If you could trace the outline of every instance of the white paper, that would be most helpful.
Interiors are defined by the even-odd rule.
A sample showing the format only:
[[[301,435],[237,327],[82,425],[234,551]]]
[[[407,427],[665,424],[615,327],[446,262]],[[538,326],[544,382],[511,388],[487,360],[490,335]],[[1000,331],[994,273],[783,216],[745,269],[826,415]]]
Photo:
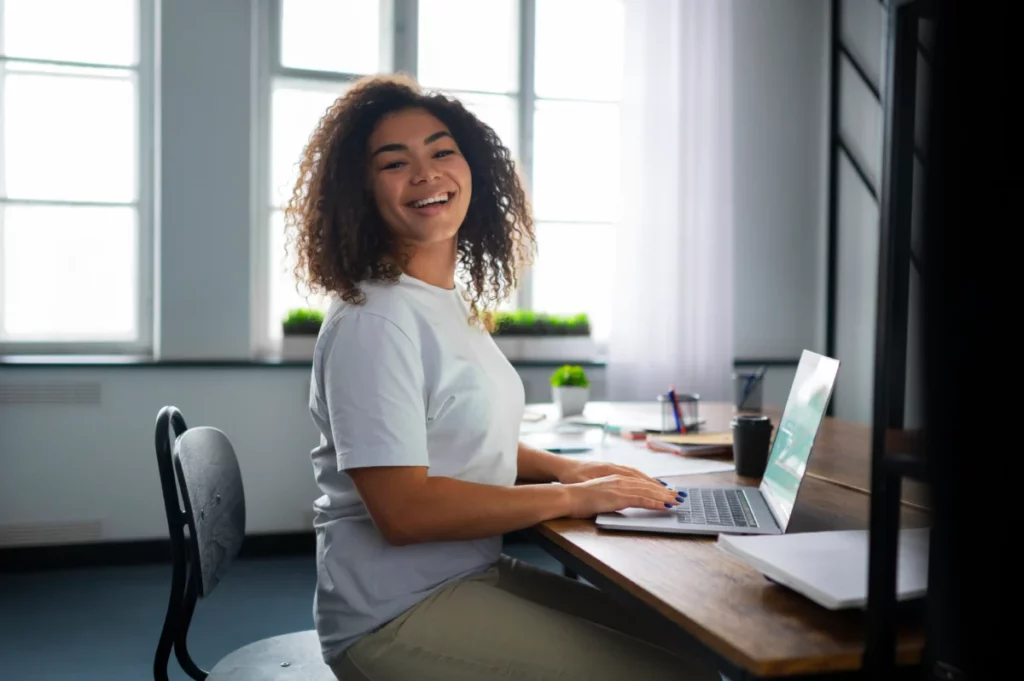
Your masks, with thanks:
[[[587,404],[582,415],[568,417],[562,421],[558,419],[555,404],[532,404],[527,406],[528,411],[545,415],[545,419],[538,422],[524,422],[525,429],[530,431],[572,427],[576,428],[606,424],[636,430],[660,430],[662,426],[660,409],[658,403],[620,403],[592,402]]]
[[[539,449],[555,449],[559,448],[574,449],[586,447],[590,451],[563,455],[574,460],[606,462],[635,468],[652,477],[701,474],[732,471],[735,467],[731,461],[691,458],[650,450],[642,443],[623,440],[613,435],[603,435],[600,429],[588,429],[575,433],[567,433],[563,431],[554,431],[524,434],[521,439],[524,444]]]
[[[671,454],[650,451],[643,447],[635,447],[627,450],[620,448],[612,448],[598,449],[586,454],[570,455],[575,459],[606,462],[633,467],[652,477],[661,477],[681,475],[690,475],[732,471],[735,467],[732,462],[706,459],[690,459]]]

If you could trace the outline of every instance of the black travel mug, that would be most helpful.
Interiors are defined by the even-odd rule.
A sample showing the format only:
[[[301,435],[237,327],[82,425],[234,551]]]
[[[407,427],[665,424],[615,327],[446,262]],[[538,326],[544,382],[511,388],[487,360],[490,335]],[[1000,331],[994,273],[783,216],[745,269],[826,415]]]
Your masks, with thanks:
[[[748,477],[759,478],[763,476],[767,465],[773,427],[770,419],[763,415],[737,415],[732,421],[731,426],[733,434],[733,456],[737,475]]]

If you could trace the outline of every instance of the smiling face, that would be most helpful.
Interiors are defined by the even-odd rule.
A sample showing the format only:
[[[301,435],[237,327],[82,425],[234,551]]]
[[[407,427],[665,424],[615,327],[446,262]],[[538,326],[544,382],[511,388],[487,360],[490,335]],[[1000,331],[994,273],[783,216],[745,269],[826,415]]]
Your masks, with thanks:
[[[471,174],[469,166],[447,127],[427,110],[417,108],[394,112],[381,119],[369,139],[369,186],[380,215],[391,230],[403,243],[418,246],[448,242],[455,238],[468,210],[471,194]]]

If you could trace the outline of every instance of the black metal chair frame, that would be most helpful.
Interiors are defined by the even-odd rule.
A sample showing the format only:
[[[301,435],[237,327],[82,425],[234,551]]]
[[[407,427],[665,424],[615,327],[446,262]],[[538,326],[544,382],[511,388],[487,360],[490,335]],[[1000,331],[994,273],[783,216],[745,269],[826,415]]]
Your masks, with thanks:
[[[186,674],[197,681],[204,681],[209,674],[195,663],[187,649],[187,636],[199,594],[201,576],[199,572],[198,547],[195,521],[187,494],[181,494],[179,485],[184,486],[181,469],[173,454],[174,443],[188,428],[183,416],[177,408],[169,406],[160,410],[156,423],[155,446],[163,496],[169,531],[172,563],[172,581],[169,602],[154,661],[154,678],[158,681],[169,681],[167,669],[172,649],[179,664]]]

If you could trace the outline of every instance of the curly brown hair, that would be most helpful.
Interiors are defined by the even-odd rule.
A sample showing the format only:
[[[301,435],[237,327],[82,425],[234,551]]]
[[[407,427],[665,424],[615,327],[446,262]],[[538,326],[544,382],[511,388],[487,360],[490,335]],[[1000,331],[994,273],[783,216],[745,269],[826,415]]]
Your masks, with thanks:
[[[424,109],[448,127],[470,168],[474,188],[468,210],[457,236],[458,264],[474,316],[483,317],[517,287],[520,267],[533,255],[534,229],[530,206],[508,149],[503,145],[494,131],[471,113],[459,101],[439,93],[424,93],[413,79],[401,75],[371,76],[357,82],[325,112],[312,134],[300,160],[298,178],[284,213],[288,247],[296,247],[295,277],[317,293],[336,293],[348,302],[360,304],[366,300],[358,284],[367,281],[396,282],[402,270],[395,264],[397,243],[375,206],[367,180],[368,139],[381,119],[389,113],[416,108]]]

